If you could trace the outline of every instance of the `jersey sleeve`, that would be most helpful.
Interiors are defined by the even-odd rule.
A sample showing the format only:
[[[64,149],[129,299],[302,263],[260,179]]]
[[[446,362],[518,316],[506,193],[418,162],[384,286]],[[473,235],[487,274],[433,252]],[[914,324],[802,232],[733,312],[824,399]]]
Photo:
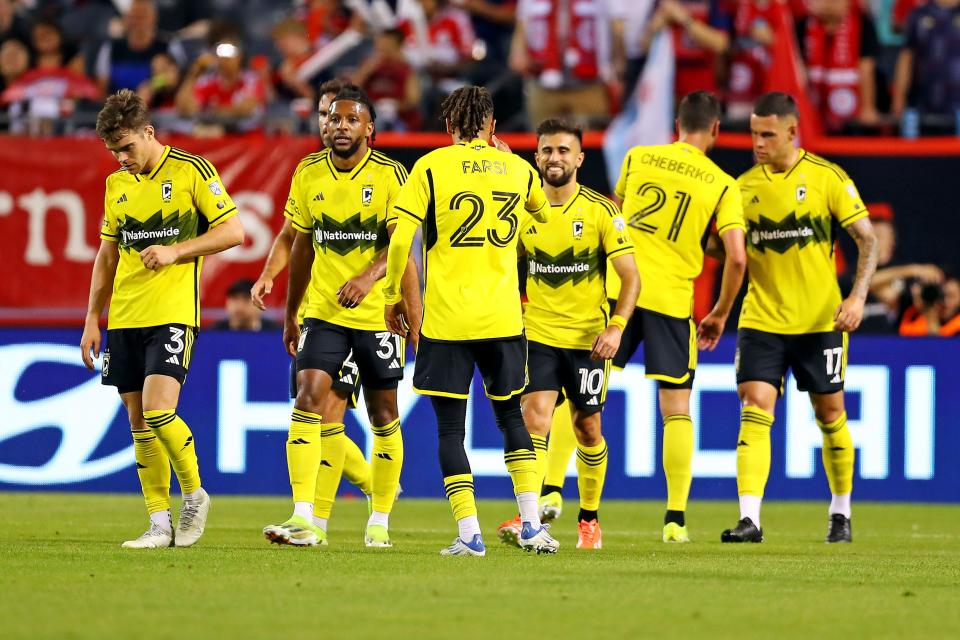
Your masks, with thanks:
[[[525,210],[536,220],[540,222],[547,222],[552,216],[552,211],[542,186],[541,182],[533,168],[529,167],[530,174],[528,181],[528,189],[525,201]]]
[[[837,220],[841,226],[845,228],[856,221],[867,216],[868,212],[853,181],[844,173],[835,174],[831,172],[827,189],[827,202],[830,212]]]
[[[218,173],[211,163],[203,159],[201,163],[202,169],[198,168],[195,175],[194,200],[199,212],[207,221],[211,228],[217,226],[237,214],[237,208],[232,199],[227,192]]]
[[[113,204],[108,181],[105,189],[104,206],[104,214],[100,232],[100,239],[117,243],[119,240],[119,223],[112,206]]]
[[[619,210],[613,202],[604,203],[600,215],[600,221],[598,226],[600,234],[601,245],[605,254],[608,259],[623,255],[634,254],[634,246],[630,238],[626,223]]]
[[[388,221],[395,222],[399,219],[404,219],[419,224],[424,220],[429,204],[430,195],[428,170],[422,161],[418,161],[395,197],[391,212],[388,213]]]
[[[386,225],[395,224],[397,219],[397,213],[394,206],[397,201],[403,186],[408,178],[408,174],[402,166],[398,166],[397,170],[390,172],[387,178],[388,184],[386,202]]]
[[[718,236],[735,228],[745,232],[746,228],[743,209],[741,187],[742,183],[736,182],[730,179],[720,196],[716,208],[716,225]]]
[[[301,187],[301,173],[298,167],[291,180],[291,185],[284,209],[284,217],[290,220],[293,228],[298,232],[308,234],[312,232],[312,224],[310,218],[309,209],[303,195]]]
[[[621,201],[625,199],[627,177],[631,161],[631,154],[629,151],[623,161],[618,181],[615,186],[615,194]]]

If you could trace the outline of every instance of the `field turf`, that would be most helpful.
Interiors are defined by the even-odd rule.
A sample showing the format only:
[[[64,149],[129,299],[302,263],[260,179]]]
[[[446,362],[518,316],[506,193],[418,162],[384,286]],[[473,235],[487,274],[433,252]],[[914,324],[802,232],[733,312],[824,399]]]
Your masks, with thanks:
[[[342,500],[335,506],[330,546],[302,549],[269,545],[260,535],[261,526],[287,518],[289,505],[282,499],[215,496],[206,534],[195,548],[152,551],[121,551],[119,543],[146,528],[139,496],[9,493],[0,496],[0,638],[413,638],[519,638],[548,637],[615,638],[960,638],[960,508],[951,505],[855,504],[852,545],[825,545],[825,504],[786,502],[768,504],[763,512],[767,539],[762,545],[720,545],[719,533],[736,519],[735,502],[693,502],[688,513],[693,544],[668,546],[658,541],[662,505],[648,502],[606,502],[601,512],[606,547],[598,553],[575,550],[574,500],[553,529],[563,545],[558,556],[534,556],[498,544],[493,528],[516,507],[505,501],[481,501],[480,515],[488,548],[487,558],[440,558],[437,551],[452,540],[456,531],[446,501],[401,499],[392,518],[394,549],[369,551],[361,544],[366,503]]]

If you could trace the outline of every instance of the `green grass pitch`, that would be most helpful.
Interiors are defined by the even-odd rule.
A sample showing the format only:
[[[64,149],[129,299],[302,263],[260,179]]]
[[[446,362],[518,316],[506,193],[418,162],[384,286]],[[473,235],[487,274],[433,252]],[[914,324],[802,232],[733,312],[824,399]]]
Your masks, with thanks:
[[[761,545],[720,545],[719,532],[737,519],[735,502],[696,502],[687,511],[693,544],[668,546],[658,541],[661,503],[610,501],[602,506],[605,548],[598,553],[575,550],[574,500],[553,529],[563,546],[557,556],[534,556],[498,544],[494,529],[516,506],[506,501],[481,501],[480,516],[489,550],[486,558],[439,558],[438,551],[456,535],[446,501],[401,499],[392,518],[393,550],[365,550],[361,540],[367,505],[358,501],[341,501],[335,506],[330,546],[302,549],[269,545],[259,533],[263,525],[287,518],[289,505],[282,498],[242,498],[215,496],[206,534],[195,548],[152,551],[121,551],[119,543],[145,529],[139,496],[9,493],[0,496],[0,638],[476,638],[548,637],[619,638],[960,638],[960,506],[857,504],[853,515],[854,544],[825,546],[825,503],[773,502],[763,509],[767,540]]]

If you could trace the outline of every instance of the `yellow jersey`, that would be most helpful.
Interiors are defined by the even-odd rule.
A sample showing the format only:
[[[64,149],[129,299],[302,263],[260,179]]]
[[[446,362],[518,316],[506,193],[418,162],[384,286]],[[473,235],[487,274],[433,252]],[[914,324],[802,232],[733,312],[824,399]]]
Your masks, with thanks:
[[[796,334],[833,331],[835,312],[841,301],[834,258],[835,228],[845,227],[867,216],[868,212],[855,186],[847,174],[836,165],[800,148],[797,162],[787,171],[775,174],[764,164],[757,165],[740,176],[738,181],[743,198],[747,227],[748,289],[742,308],[739,326],[780,334]]]
[[[517,258],[518,231],[530,215],[544,222],[551,213],[537,173],[530,164],[518,156],[496,150],[480,138],[434,150],[417,161],[395,204],[398,246],[407,248],[417,225],[423,225],[424,274],[425,284],[422,335],[433,340],[456,341],[475,341],[519,336],[524,332],[518,283]],[[399,282],[402,272],[398,257],[388,265],[387,302],[399,300]]]
[[[615,204],[595,191],[579,185],[576,191],[566,203],[551,206],[555,213],[550,221],[541,223],[530,218],[520,237],[527,259],[526,303],[524,307],[524,323],[528,339],[559,348],[589,350],[598,334],[606,328],[609,314],[605,288],[608,259],[621,255],[631,255],[634,251],[625,222]]]
[[[633,240],[641,285],[638,307],[681,319],[689,318],[692,312],[694,281],[703,269],[704,247],[714,221],[720,234],[736,228],[744,229],[741,198],[734,179],[719,168],[698,148],[683,142],[676,142],[668,145],[636,147],[626,155],[615,192],[623,201],[622,210]],[[619,295],[620,283],[614,272],[607,279],[608,296],[614,299]]]
[[[377,331],[385,330],[382,282],[376,282],[370,292],[356,308],[348,309],[338,303],[337,290],[349,280],[365,271],[388,245],[387,224],[392,205],[408,175],[404,167],[381,153],[369,149],[351,171],[340,171],[334,165],[328,149],[305,156],[294,172],[284,213],[298,232],[311,235],[315,253],[308,290],[305,295],[305,317],[319,319],[348,328]]]
[[[174,323],[197,327],[200,321],[199,300],[199,281],[202,264],[201,256],[154,270],[145,268],[138,254],[151,245],[171,245],[194,238],[238,213],[213,164],[203,158],[166,145],[155,168],[147,175],[134,175],[121,168],[106,178],[103,221],[100,234],[101,240],[118,243],[119,257],[108,318],[108,329],[139,328]]]

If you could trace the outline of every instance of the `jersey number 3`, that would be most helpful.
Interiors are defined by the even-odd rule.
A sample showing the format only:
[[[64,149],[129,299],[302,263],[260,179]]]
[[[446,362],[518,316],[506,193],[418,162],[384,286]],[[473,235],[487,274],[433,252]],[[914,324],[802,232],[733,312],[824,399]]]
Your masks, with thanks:
[[[456,194],[452,197],[449,207],[452,211],[459,211],[468,206],[472,209],[465,220],[450,236],[451,247],[482,247],[487,240],[496,247],[506,247],[515,236],[518,228],[518,219],[514,211],[520,200],[519,194],[510,192],[492,191],[492,201],[504,204],[497,213],[498,220],[507,223],[506,233],[502,236],[497,227],[487,228],[486,236],[480,235],[471,235],[473,228],[483,220],[485,208],[484,200],[476,193],[464,191]]]

